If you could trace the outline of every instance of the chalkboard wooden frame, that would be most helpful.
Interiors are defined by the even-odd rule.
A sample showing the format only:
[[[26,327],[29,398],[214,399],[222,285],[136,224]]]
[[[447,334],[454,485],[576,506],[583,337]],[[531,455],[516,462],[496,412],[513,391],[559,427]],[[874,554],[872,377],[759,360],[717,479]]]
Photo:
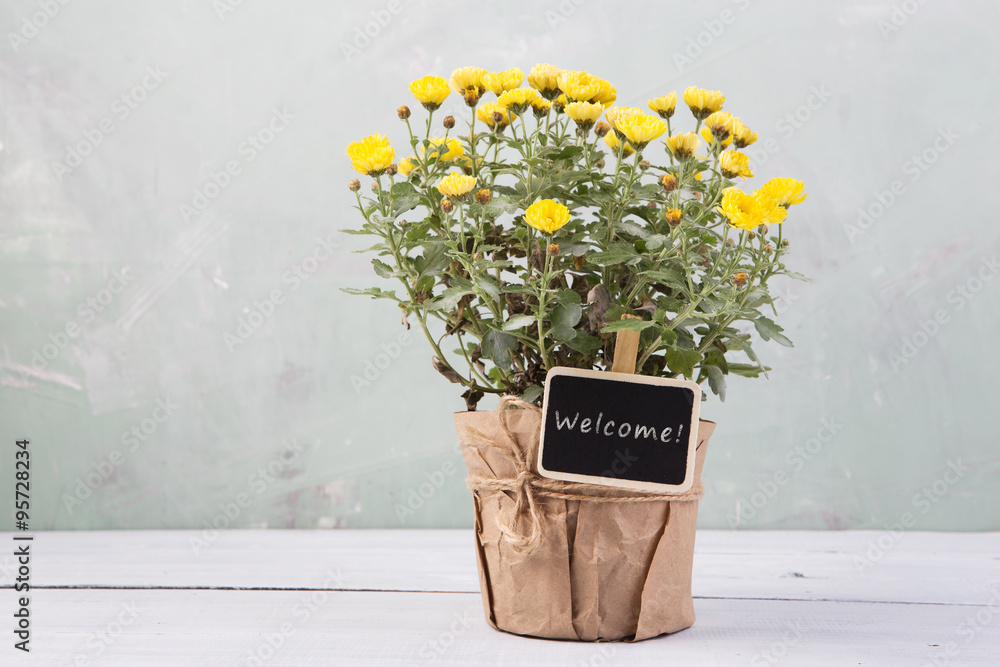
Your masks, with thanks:
[[[692,381],[604,371],[587,370],[565,367],[556,367],[549,370],[546,380],[542,414],[542,421],[538,455],[538,472],[543,477],[556,480],[587,483],[641,491],[685,493],[690,490],[693,484],[702,392],[700,385]],[[676,484],[667,484],[596,475],[587,475],[557,470],[546,469],[543,464],[546,427],[549,416],[549,402],[552,381],[561,376],[566,376],[615,382],[684,388],[693,392],[693,398],[687,440],[686,470],[683,482]]]

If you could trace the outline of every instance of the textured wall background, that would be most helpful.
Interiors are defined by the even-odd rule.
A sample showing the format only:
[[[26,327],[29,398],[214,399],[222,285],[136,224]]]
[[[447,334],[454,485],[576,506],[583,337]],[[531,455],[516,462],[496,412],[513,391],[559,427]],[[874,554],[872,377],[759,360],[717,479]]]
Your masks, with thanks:
[[[353,174],[343,153],[346,143],[379,130],[401,145],[405,134],[394,114],[413,78],[473,64],[495,69],[546,62],[592,71],[617,85],[620,103],[644,106],[647,98],[691,85],[721,89],[735,113],[763,137],[750,151],[759,182],[776,174],[800,177],[810,194],[784,232],[794,245],[794,267],[816,281],[782,285],[781,319],[797,348],[764,345],[762,357],[776,369],[768,382],[731,381],[728,404],[710,401],[702,411],[720,424],[710,451],[701,526],[762,528],[882,528],[910,512],[920,529],[1000,529],[1000,459],[995,416],[1000,287],[995,206],[1000,8],[988,1],[788,3],[760,0],[654,3],[510,0],[501,7],[437,2],[201,1],[51,3],[49,18],[36,0],[6,0],[0,14],[0,342],[0,516],[12,516],[9,474],[15,437],[29,437],[34,451],[32,527],[61,529],[199,527],[215,521],[243,527],[447,527],[471,525],[470,506],[450,421],[462,401],[430,367],[428,350],[415,332],[400,342],[399,314],[390,307],[340,293],[339,287],[373,285],[367,258],[350,253],[366,240],[335,233],[356,222],[346,184]],[[282,299],[247,339],[239,338],[239,322],[277,289]],[[464,113],[452,95],[449,111]]]

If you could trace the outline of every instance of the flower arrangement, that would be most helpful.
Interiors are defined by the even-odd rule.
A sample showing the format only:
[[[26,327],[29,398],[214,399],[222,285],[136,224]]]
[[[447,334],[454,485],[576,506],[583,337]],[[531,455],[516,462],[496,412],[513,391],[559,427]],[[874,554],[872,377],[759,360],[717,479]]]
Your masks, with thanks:
[[[356,172],[372,177],[371,196],[362,196],[357,178],[350,183],[365,223],[350,232],[375,236],[373,267],[379,277],[400,281],[402,292],[374,288],[345,290],[398,303],[406,327],[413,318],[431,343],[434,367],[451,382],[461,385],[470,411],[486,393],[517,395],[528,402],[540,399],[547,370],[557,365],[598,370],[611,367],[614,333],[625,328],[641,332],[637,372],[654,376],[683,376],[708,385],[724,401],[727,374],[755,377],[767,371],[751,346],[750,324],[763,340],[791,346],[780,326],[762,312],[773,305],[767,283],[778,274],[804,279],[781,263],[789,245],[781,231],[790,207],[806,199],[801,181],[778,177],[749,192],[739,186],[753,176],[745,149],[758,135],[722,107],[726,98],[719,92],[689,87],[682,96],[693,117],[693,131],[674,132],[677,95],[673,92],[648,101],[649,110],[614,105],[618,91],[609,83],[587,72],[562,70],[544,63],[525,74],[516,68],[497,73],[469,66],[454,71],[449,80],[431,75],[411,82],[410,91],[427,112],[424,128],[415,128],[407,105],[397,111],[407,130],[411,154],[398,162],[388,139],[378,133],[351,144],[346,151]],[[458,132],[454,116],[443,117],[443,137],[433,130],[435,113],[451,93],[460,96],[469,110],[467,128]]]

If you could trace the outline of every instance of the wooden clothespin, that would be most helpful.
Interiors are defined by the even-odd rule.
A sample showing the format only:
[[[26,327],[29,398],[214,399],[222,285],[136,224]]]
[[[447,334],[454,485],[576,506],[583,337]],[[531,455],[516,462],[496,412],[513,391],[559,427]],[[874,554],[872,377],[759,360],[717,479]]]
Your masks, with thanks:
[[[617,332],[612,367],[612,372],[634,374],[636,370],[637,355],[640,338],[640,331],[622,330]],[[625,314],[621,319],[641,319],[640,316]]]

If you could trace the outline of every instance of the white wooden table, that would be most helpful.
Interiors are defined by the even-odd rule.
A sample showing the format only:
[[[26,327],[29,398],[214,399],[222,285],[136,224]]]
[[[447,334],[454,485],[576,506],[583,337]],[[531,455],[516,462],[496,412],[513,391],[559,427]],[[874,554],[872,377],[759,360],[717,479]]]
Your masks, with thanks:
[[[579,643],[522,638],[493,630],[482,617],[471,531],[270,531],[164,531],[35,533],[31,564],[31,654],[13,650],[14,564],[12,533],[0,533],[0,619],[0,665],[171,665],[342,665],[352,667],[371,665],[721,665],[904,665],[1000,665],[1000,534],[849,532],[749,532],[699,531],[694,576],[697,623],[687,631],[638,643]]]

